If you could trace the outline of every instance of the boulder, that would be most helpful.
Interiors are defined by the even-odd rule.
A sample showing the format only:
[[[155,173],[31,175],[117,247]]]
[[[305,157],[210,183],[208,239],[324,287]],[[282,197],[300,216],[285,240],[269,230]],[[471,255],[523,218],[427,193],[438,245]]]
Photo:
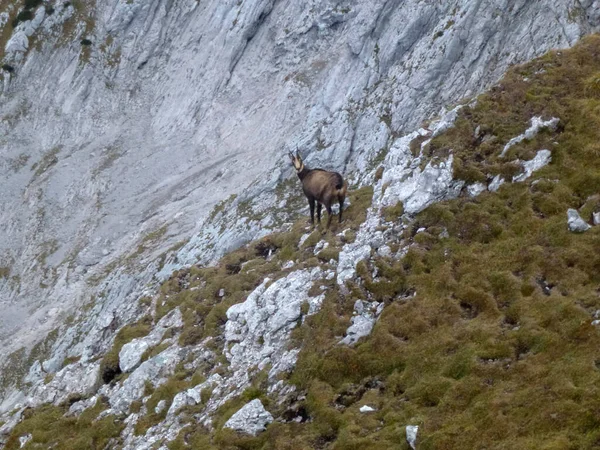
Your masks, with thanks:
[[[584,232],[590,229],[592,227],[582,219],[577,210],[573,209],[569,209],[567,212],[568,220],[568,226],[570,231],[578,233]]]
[[[150,333],[145,337],[135,339],[124,345],[119,353],[119,365],[122,372],[126,373],[131,371],[137,367],[140,363],[143,355],[148,349],[155,346],[160,343],[165,333],[169,328],[176,327],[178,328],[183,326],[182,315],[178,308],[173,310],[163,317],[160,320]]]
[[[412,449],[415,450],[416,448],[416,442],[418,430],[419,427],[415,425],[414,426],[410,425],[406,427],[406,437],[407,441]]]
[[[224,427],[255,436],[259,433],[265,430],[266,426],[273,421],[272,415],[267,411],[265,409],[262,403],[259,399],[254,399],[239,410],[225,423]]]

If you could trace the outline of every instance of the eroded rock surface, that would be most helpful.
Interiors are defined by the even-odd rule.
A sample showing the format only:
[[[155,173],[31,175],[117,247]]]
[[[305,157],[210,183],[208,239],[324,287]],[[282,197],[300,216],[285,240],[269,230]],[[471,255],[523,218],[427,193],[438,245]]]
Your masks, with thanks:
[[[584,232],[590,229],[592,227],[580,217],[578,210],[573,209],[569,209],[567,212],[567,219],[568,226],[570,231],[578,233]]]
[[[225,423],[224,427],[248,434],[255,435],[259,433],[265,429],[267,425],[273,421],[272,415],[266,410],[259,399],[255,399],[244,406],[238,411]]]

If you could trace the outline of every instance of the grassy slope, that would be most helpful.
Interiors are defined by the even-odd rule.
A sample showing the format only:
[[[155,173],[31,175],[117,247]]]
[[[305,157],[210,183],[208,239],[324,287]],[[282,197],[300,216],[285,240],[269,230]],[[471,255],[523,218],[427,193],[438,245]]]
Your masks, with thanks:
[[[600,37],[592,36],[570,51],[554,52],[524,66],[513,68],[499,85],[478,99],[477,106],[463,109],[454,129],[435,139],[424,151],[432,157],[445,156],[451,149],[457,159],[456,174],[468,180],[483,180],[489,174],[514,174],[514,158],[529,159],[541,148],[552,149],[553,162],[524,183],[506,184],[496,193],[485,193],[474,199],[462,198],[432,206],[417,217],[413,228],[426,227],[427,231],[415,235],[412,228],[397,238],[412,245],[403,261],[375,260],[380,276],[371,280],[369,263],[358,265],[362,281],[350,284],[350,295],[343,295],[330,283],[323,309],[294,332],[294,344],[303,346],[297,368],[288,379],[308,395],[302,403],[312,420],[305,423],[273,424],[257,438],[245,437],[219,427],[245,401],[259,396],[277,416],[280,408],[264,394],[264,376],[239,400],[234,400],[216,412],[214,434],[191,425],[169,446],[173,448],[282,449],[406,449],[404,427],[408,424],[420,424],[418,449],[588,449],[600,447],[600,331],[591,325],[592,314],[600,307],[600,226],[578,235],[567,231],[565,210],[578,207],[587,221],[600,207]],[[219,268],[182,270],[164,285],[158,316],[181,304],[186,322],[181,341],[189,345],[217,332],[228,306],[241,300],[268,274],[284,275],[277,265],[291,258],[300,262],[293,269],[319,263],[309,246],[318,240],[316,236],[299,249],[300,225],[289,232],[272,236],[225,257]],[[386,301],[387,305],[371,336],[352,349],[334,345],[348,325],[353,303],[359,297]],[[560,117],[562,123],[556,133],[546,132],[511,149],[505,161],[497,157],[506,142],[526,129],[533,115]],[[367,189],[355,193],[347,224],[357,229],[370,194]],[[180,388],[199,382],[199,374],[179,371],[170,382]],[[31,430],[39,443],[35,420],[40,410],[19,426],[14,437]],[[155,391],[151,402],[172,398],[175,391],[164,389]],[[330,234],[327,260],[344,241]],[[378,408],[376,413],[364,415],[357,411],[365,403]],[[477,126],[494,140],[473,138]],[[265,245],[276,251],[274,260],[263,258]],[[217,294],[222,287],[227,293],[222,301]],[[450,237],[438,237],[445,227]],[[194,409],[186,411],[192,424]],[[149,426],[161,418],[147,418]]]

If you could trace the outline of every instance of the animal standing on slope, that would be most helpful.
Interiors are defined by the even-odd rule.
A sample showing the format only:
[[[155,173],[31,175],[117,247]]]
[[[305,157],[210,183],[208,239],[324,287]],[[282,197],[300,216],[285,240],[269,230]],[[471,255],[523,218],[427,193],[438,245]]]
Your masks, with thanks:
[[[328,230],[332,219],[332,211],[331,207],[336,199],[339,203],[339,221],[341,224],[344,200],[347,192],[347,183],[339,173],[320,169],[310,169],[305,166],[298,151],[296,151],[296,155],[289,153],[292,163],[302,184],[303,191],[307,198],[309,203],[312,227],[314,224],[314,218],[315,202],[317,205],[317,218],[320,225],[322,205],[326,207],[328,215],[327,228]]]

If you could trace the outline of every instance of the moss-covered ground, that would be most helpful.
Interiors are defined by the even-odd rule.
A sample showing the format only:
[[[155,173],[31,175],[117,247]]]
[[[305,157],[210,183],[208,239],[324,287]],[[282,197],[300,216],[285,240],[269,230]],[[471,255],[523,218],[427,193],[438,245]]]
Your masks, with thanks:
[[[499,173],[508,179],[518,171],[515,159],[530,160],[540,148],[552,150],[552,162],[523,183],[506,183],[495,193],[486,192],[475,198],[463,197],[431,206],[416,217],[409,228],[390,243],[393,251],[406,244],[410,250],[400,259],[376,257],[357,266],[358,277],[343,292],[332,282],[323,282],[326,294],[322,309],[293,331],[292,344],[302,348],[296,369],[285,378],[297,387],[299,396],[294,407],[302,421],[276,422],[255,438],[221,428],[227,418],[249,399],[260,398],[276,417],[287,417],[289,411],[265,394],[264,379],[258,377],[242,398],[231,400],[215,413],[212,433],[196,424],[194,406],[183,412],[189,423],[169,449],[407,449],[405,425],[419,425],[418,449],[591,449],[600,447],[600,330],[591,323],[600,305],[600,226],[579,235],[568,231],[566,209],[575,207],[588,222],[600,205],[600,36],[591,36],[571,50],[553,52],[526,65],[514,67],[498,85],[461,111],[455,127],[432,141],[423,152],[433,158],[455,154],[455,176],[470,181],[485,181]],[[154,322],[175,307],[180,307],[185,320],[179,344],[192,345],[213,337],[211,345],[218,353],[223,343],[218,340],[228,306],[242,301],[265,277],[276,278],[303,267],[327,263],[356,234],[372,195],[371,188],[353,192],[345,223],[325,235],[315,232],[299,247],[306,223],[297,223],[290,231],[268,236],[224,257],[217,267],[180,270],[162,286]],[[386,306],[371,335],[352,347],[336,345],[349,323],[355,299],[384,301]],[[66,419],[49,407],[40,408],[17,427],[11,439],[31,431],[35,442],[45,442],[43,431],[52,420],[60,428]],[[560,117],[559,127],[512,147],[505,158],[498,157],[507,141],[527,130],[531,116]],[[150,407],[203,380],[199,373],[178,373],[162,388],[148,391]],[[323,238],[330,244],[325,255],[314,255],[313,246]],[[161,418],[150,413],[139,425],[139,433]],[[400,206],[386,212],[389,220],[399,220]],[[365,403],[377,410],[365,415],[358,410]],[[64,433],[65,441],[77,424],[70,423]],[[126,333],[115,341],[116,348],[124,343]],[[296,262],[291,269],[282,269],[286,261]]]
[[[62,450],[84,450],[114,448],[118,448],[120,441],[119,435],[124,427],[116,417],[111,415],[98,419],[98,415],[109,406],[104,401],[98,400],[97,404],[82,413],[80,417],[65,417],[69,404],[58,406],[45,405],[33,410],[26,410],[23,414],[24,419],[17,425],[5,446],[5,450],[38,448]],[[20,446],[19,437],[30,433],[33,437],[24,447]]]

